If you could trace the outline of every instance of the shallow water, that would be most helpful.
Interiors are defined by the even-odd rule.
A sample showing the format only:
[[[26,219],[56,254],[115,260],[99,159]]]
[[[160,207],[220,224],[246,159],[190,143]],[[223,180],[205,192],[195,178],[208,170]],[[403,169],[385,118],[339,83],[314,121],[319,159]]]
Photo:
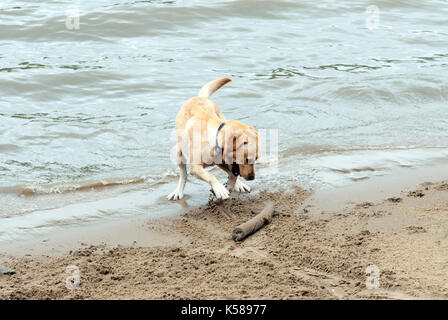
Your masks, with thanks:
[[[53,3],[34,1],[1,1],[0,7],[0,241],[17,239],[33,232],[97,220],[132,215],[155,216],[171,212],[180,205],[163,202],[162,197],[175,188],[176,168],[170,161],[169,153],[174,144],[172,130],[176,114],[183,101],[196,95],[201,86],[211,80],[228,75],[233,81],[213,96],[227,118],[240,120],[261,129],[278,129],[278,172],[269,171],[262,162],[252,186],[262,190],[266,185],[293,184],[316,188],[329,188],[388,174],[398,167],[417,168],[446,160],[448,156],[447,120],[448,76],[448,5],[441,1],[377,1],[379,20],[373,29],[365,1],[217,1],[60,1]],[[192,178],[186,189],[190,205],[203,203],[208,197],[208,187]],[[67,29],[66,19],[79,10],[79,29]]]

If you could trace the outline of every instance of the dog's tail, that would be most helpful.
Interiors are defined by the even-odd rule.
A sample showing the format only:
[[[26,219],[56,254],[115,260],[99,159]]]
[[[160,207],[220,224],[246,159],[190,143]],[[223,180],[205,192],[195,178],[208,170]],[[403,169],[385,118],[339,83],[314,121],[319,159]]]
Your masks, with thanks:
[[[203,97],[207,98],[209,97],[220,88],[232,80],[228,78],[219,78],[221,79],[214,80],[203,86],[199,92],[198,97]]]

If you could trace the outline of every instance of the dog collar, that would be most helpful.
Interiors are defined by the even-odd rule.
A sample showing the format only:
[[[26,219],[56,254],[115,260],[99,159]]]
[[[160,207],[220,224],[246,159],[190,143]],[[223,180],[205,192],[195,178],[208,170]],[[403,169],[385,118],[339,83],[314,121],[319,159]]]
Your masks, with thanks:
[[[215,149],[216,153],[220,153],[222,152],[222,148],[219,147],[218,138],[219,133],[222,128],[223,128],[226,123],[224,122],[222,123],[221,123],[217,130],[216,136],[216,140]]]

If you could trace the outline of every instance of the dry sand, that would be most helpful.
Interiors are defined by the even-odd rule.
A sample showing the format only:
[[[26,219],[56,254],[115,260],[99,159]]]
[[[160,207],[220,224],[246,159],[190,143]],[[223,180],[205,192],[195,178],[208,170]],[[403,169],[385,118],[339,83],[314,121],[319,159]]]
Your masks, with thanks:
[[[221,203],[210,203],[179,216],[148,222],[148,229],[185,240],[175,244],[171,243],[163,246],[135,247],[87,246],[60,257],[12,258],[3,266],[16,273],[9,275],[0,275],[0,299],[365,299],[448,298],[448,183],[423,184],[420,189],[374,203],[367,202],[333,213],[311,214],[301,206],[310,193],[298,188],[292,192],[262,192],[258,195],[242,195]],[[273,200],[276,205],[276,214],[272,223],[241,243],[235,243],[231,238],[232,229],[262,210],[264,200]],[[66,289],[66,268],[71,264],[80,269],[80,289]],[[379,289],[366,289],[366,267],[375,265],[379,271]]]

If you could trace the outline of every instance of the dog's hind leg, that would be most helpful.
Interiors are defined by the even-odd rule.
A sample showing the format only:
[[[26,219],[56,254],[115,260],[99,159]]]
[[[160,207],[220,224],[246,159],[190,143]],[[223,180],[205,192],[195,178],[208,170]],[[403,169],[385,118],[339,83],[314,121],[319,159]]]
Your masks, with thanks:
[[[185,161],[183,161],[183,158],[182,153],[178,145],[177,149],[176,160],[179,166],[180,170],[180,175],[177,188],[171,193],[167,196],[168,201],[169,200],[178,200],[182,199],[184,194],[183,193],[187,179],[187,173]]]

